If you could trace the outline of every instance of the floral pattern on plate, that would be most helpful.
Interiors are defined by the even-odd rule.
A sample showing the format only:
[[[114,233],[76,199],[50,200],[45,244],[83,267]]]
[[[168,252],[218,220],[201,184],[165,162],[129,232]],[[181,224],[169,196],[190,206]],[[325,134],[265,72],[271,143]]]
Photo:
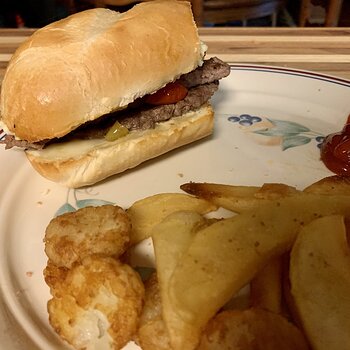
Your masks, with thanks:
[[[255,141],[260,144],[271,145],[280,145],[283,151],[292,148],[304,145],[309,143],[313,140],[315,140],[317,146],[320,147],[325,137],[325,136],[318,132],[312,130],[305,126],[295,122],[276,119],[247,114],[242,114],[238,115],[231,115],[227,118],[229,122],[236,123],[246,132],[253,134],[255,137]]]

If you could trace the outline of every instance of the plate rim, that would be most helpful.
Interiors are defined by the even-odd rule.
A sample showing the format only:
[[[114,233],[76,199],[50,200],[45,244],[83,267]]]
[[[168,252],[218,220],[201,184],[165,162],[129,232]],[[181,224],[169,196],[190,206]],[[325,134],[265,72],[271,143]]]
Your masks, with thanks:
[[[303,69],[288,67],[278,66],[266,65],[243,63],[230,63],[229,65],[231,70],[249,71],[262,72],[268,73],[281,74],[293,76],[298,76],[312,79],[319,80],[340,85],[347,87],[350,87],[350,79],[342,78],[335,75],[320,73],[315,71]]]

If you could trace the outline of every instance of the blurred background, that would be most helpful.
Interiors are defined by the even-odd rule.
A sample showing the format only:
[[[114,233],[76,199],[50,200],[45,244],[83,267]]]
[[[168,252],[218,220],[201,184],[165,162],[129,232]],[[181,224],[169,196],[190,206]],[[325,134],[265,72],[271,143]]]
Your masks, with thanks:
[[[297,26],[304,27],[315,26],[338,27],[350,27],[350,0],[221,0],[191,0],[193,11],[197,25],[209,27],[218,26],[239,26],[262,27],[272,26],[285,27],[293,27]],[[132,0],[0,0],[0,27],[9,28],[27,27],[32,28],[39,28],[76,12],[95,7],[107,7],[122,12],[128,9],[140,1]]]

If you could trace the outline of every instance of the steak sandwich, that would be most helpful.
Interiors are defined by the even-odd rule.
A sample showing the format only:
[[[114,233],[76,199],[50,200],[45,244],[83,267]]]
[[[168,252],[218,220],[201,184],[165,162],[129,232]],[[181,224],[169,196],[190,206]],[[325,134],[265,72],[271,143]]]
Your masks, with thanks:
[[[6,71],[1,90],[1,126],[7,134],[1,142],[6,144],[6,148],[22,147],[33,167],[44,177],[72,188],[93,184],[114,174],[122,172],[147,160],[211,134],[213,129],[213,112],[209,100],[218,88],[218,81],[230,73],[229,66],[216,58],[204,59],[206,46],[200,41],[189,3],[185,1],[159,0],[142,3],[123,13],[100,8],[80,12],[38,30],[20,46],[13,56]]]

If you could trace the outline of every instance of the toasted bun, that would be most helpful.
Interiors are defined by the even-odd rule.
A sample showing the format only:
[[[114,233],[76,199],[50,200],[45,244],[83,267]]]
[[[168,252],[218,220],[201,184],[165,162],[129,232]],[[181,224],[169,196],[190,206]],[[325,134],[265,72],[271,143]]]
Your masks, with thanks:
[[[139,4],[123,14],[108,9],[98,8],[78,13],[38,30],[25,42],[19,48],[11,59],[2,84],[0,107],[3,121],[10,132],[20,139],[32,142],[63,136],[87,121],[94,120],[102,115],[124,107],[137,98],[155,91],[201,64],[204,54],[193,18],[190,3],[186,1],[157,0]]]
[[[113,142],[108,142],[103,139],[87,140],[79,140],[62,143],[53,144],[42,150],[34,150],[26,151],[27,156],[32,165],[42,176],[71,188],[76,188],[93,184],[110,176],[134,167],[147,160],[158,156],[176,148],[204,137],[212,133],[213,127],[213,111],[209,104],[196,111],[188,113],[157,125],[155,129],[131,132],[127,135]]]

